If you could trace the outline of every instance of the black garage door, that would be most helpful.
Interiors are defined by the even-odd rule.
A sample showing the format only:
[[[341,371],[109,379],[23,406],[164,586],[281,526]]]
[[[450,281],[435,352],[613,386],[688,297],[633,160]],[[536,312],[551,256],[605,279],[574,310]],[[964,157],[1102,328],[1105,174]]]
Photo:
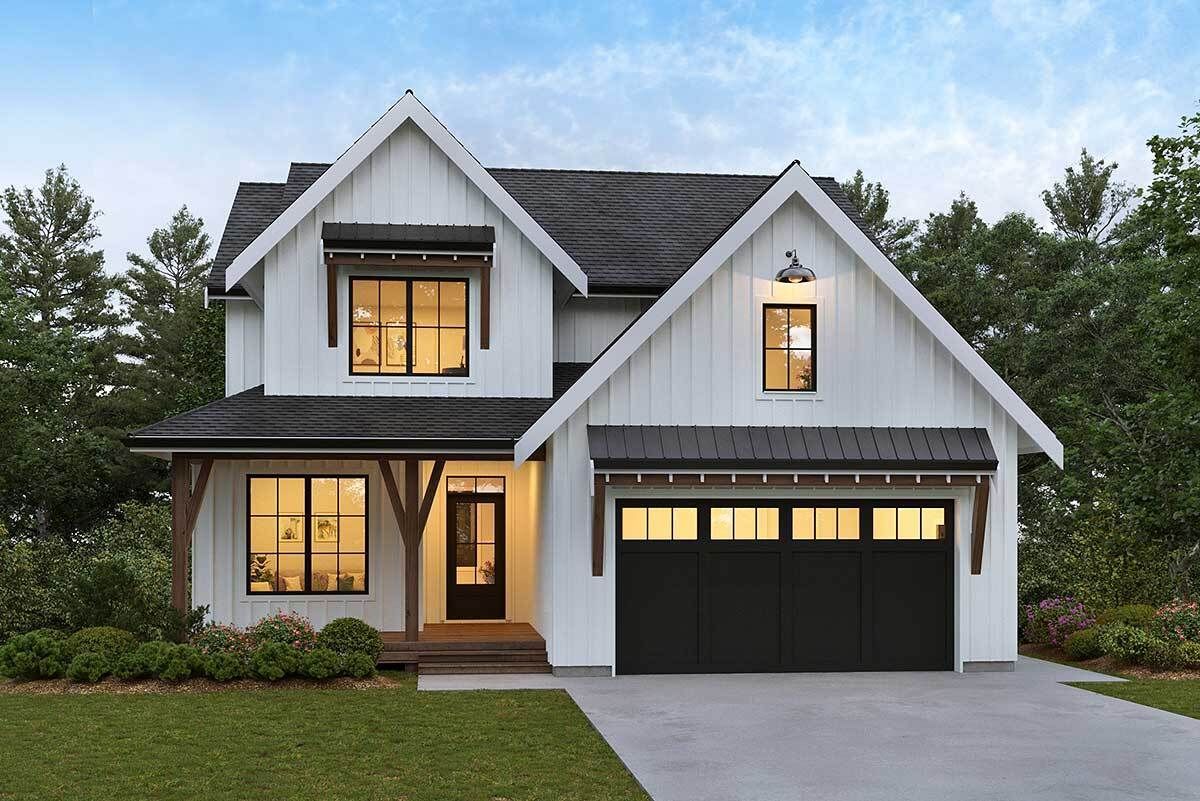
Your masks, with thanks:
[[[682,500],[622,500],[617,502],[617,672],[638,673],[858,670],[939,670],[951,668],[953,501],[698,501]]]

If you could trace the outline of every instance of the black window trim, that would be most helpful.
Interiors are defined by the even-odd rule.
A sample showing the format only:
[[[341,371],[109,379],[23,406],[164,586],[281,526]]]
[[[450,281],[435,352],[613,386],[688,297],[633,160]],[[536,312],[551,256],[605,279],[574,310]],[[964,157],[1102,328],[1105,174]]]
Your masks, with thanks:
[[[245,588],[247,596],[260,597],[276,596],[281,597],[311,597],[324,598],[342,596],[368,596],[371,590],[370,571],[371,532],[370,517],[370,478],[365,474],[329,473],[247,473],[245,481],[245,541],[246,545],[245,560]],[[310,530],[312,515],[312,478],[361,478],[364,482],[364,589],[345,591],[316,591],[309,589],[299,592],[288,592],[275,589],[267,591],[252,591],[251,586],[251,557],[253,553],[251,541],[251,479],[301,478],[305,480],[305,512],[303,516],[305,532],[305,549],[304,554],[306,587],[311,583],[312,539]]]
[[[352,275],[348,276],[348,309],[347,318],[349,327],[347,356],[349,375],[354,376],[370,376],[388,378],[403,378],[418,377],[452,379],[465,379],[471,376],[471,318],[470,280],[466,277]],[[413,326],[413,282],[458,283],[464,284],[464,372],[452,374],[437,372],[430,373],[413,371],[414,362],[413,355],[414,328],[427,328],[431,326]],[[377,371],[369,372],[354,364],[354,281],[399,282],[405,283],[406,320],[404,326],[406,337],[406,358],[408,370],[404,372],[382,372],[384,343],[382,333],[386,327],[381,323],[372,324],[381,332],[379,362]],[[443,327],[457,329],[457,326],[441,326],[440,321],[440,289],[439,285],[439,325],[432,328],[439,331],[439,346],[438,351],[440,363],[440,331]],[[377,299],[377,305],[382,306],[381,302]]]
[[[762,307],[761,322],[762,329],[761,348],[761,385],[763,393],[816,394],[818,386],[818,344],[817,305],[813,303],[764,303]],[[811,348],[769,348],[766,343],[767,329],[766,316],[770,309],[809,309],[811,314]],[[811,387],[805,389],[767,388],[767,354],[769,350],[798,351],[808,350],[811,354],[812,374]]]

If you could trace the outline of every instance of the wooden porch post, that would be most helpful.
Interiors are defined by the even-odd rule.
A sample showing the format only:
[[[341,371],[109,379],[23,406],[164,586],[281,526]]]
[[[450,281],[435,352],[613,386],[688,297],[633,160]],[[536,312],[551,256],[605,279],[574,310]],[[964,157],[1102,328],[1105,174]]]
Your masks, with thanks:
[[[182,614],[187,614],[189,610],[188,586],[189,556],[192,535],[203,499],[213,460],[209,458],[202,460],[195,487],[192,486],[190,465],[186,457],[173,453],[171,465],[172,533],[172,606]]]
[[[419,548],[422,533],[419,524],[419,476],[420,460],[408,458],[405,462],[404,479],[404,507],[406,519],[405,528],[407,535],[405,539],[405,625],[406,641],[417,641],[419,637],[419,608],[420,592],[419,579],[420,575]]]

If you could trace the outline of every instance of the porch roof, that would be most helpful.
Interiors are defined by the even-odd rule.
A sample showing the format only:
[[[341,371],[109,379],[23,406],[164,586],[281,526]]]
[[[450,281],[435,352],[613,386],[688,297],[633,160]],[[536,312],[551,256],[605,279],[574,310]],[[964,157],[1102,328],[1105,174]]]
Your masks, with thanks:
[[[935,470],[996,470],[998,460],[985,428],[710,426],[588,426],[589,450],[597,471],[626,469],[727,470]]]
[[[261,385],[129,433],[126,445],[140,451],[192,451],[216,448],[342,450],[373,449],[433,449],[511,451],[513,444],[586,369],[586,363],[555,363],[554,368],[554,393],[552,397],[387,397],[267,395]]]

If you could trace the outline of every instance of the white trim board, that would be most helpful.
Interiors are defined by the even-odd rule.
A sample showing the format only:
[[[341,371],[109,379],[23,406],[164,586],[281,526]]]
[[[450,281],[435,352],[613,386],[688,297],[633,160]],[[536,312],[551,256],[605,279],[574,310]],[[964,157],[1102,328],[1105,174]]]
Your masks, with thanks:
[[[877,247],[804,171],[797,161],[792,163],[776,180],[649,309],[645,311],[525,433],[513,450],[517,466],[530,457],[575,411],[579,409],[654,332],[794,194],[798,194],[863,261],[1016,422],[1019,427],[1061,468],[1064,448],[1052,431],[985,361]]]
[[[409,90],[365,132],[312,184],[238,255],[228,267],[225,274],[226,290],[230,289],[242,279],[309,213],[404,123],[411,120],[481,191],[551,262],[582,295],[587,296],[587,277],[577,263],[486,170],[430,111]]]

